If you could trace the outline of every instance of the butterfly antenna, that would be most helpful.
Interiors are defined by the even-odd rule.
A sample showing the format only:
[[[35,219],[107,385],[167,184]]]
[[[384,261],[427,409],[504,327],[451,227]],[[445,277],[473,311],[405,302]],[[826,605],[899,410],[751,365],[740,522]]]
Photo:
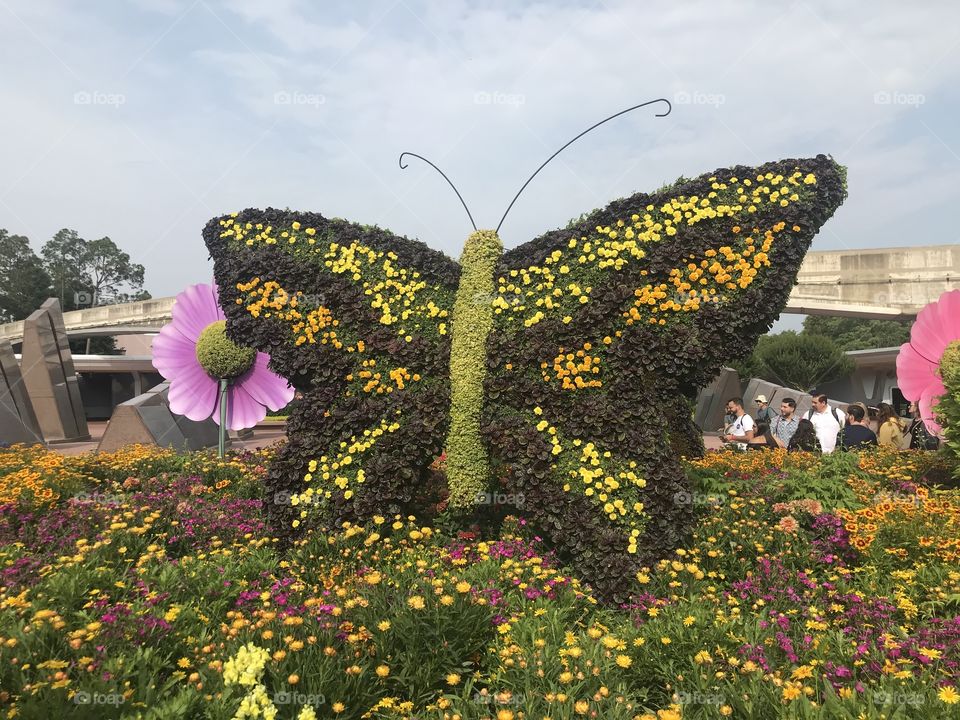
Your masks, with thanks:
[[[670,114],[673,105],[666,98],[660,98],[655,100],[650,101],[628,108],[606,118],[596,123],[579,134],[562,146],[555,152],[542,164],[537,169],[526,181],[514,197],[507,208],[498,225],[496,231],[498,232],[503,223],[514,204],[524,190],[539,172],[553,159],[574,142],[594,129],[607,122],[627,113],[652,104],[660,102],[666,103],[667,107],[666,112],[658,113],[655,117],[664,117]]]
[[[443,171],[439,169],[436,165],[426,158],[415,153],[407,152],[402,152],[399,157],[399,165],[401,169],[405,169],[409,166],[404,163],[404,156],[409,155],[419,159],[426,163],[436,170],[446,181],[457,195],[467,214],[475,232],[477,227],[470,211],[461,194],[452,182]]]

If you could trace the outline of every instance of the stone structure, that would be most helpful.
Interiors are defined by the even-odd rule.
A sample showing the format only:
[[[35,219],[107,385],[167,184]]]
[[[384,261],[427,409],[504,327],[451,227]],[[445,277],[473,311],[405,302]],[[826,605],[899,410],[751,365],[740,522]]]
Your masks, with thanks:
[[[68,442],[86,440],[89,435],[77,379],[58,301],[51,297],[24,321],[21,372],[44,439],[48,442]]]
[[[723,368],[718,376],[712,383],[701,390],[696,406],[694,417],[694,422],[706,432],[714,432],[724,427],[726,400],[741,395],[741,383],[737,371],[731,368]]]
[[[44,443],[38,422],[24,384],[19,365],[10,343],[5,341],[0,341],[0,444],[29,443]]]
[[[99,452],[112,452],[130,444],[150,444],[173,448],[177,450],[198,450],[216,446],[218,442],[218,428],[212,419],[196,422],[172,413],[169,409],[167,399],[169,383],[165,382],[128,401],[117,405],[98,446]]]

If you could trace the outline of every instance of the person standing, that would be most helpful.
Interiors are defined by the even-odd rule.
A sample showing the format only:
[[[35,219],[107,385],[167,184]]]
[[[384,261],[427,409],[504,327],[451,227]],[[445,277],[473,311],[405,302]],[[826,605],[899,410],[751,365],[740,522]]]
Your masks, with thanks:
[[[909,445],[910,439],[907,427],[889,403],[884,402],[879,404],[878,420],[880,424],[878,435],[880,445],[897,449],[906,449]]]
[[[845,423],[845,416],[839,409],[831,408],[826,394],[819,394],[813,397],[812,407],[806,417],[814,426],[821,449],[824,454],[829,454],[835,449],[839,434]]]
[[[848,405],[847,412],[846,425],[841,435],[840,448],[845,451],[864,449],[878,444],[877,436],[868,425],[869,420],[863,407],[859,404]]]
[[[937,450],[940,444],[938,437],[928,431],[921,417],[919,406],[917,402],[911,402],[909,406],[909,412],[912,419],[908,431],[911,436],[910,449],[927,450]]]
[[[821,449],[817,434],[813,424],[808,418],[801,418],[798,423],[796,431],[790,441],[787,448],[789,452],[795,452],[799,451],[820,453]]]
[[[734,419],[723,438],[726,442],[735,443],[739,449],[745,450],[748,443],[754,438],[755,423],[752,417],[745,412],[742,397],[736,397],[728,399],[726,409],[729,414],[733,415]]]
[[[769,406],[767,397],[761,394],[756,397],[755,402],[757,406],[757,410],[754,417],[757,423],[765,423],[770,424],[774,420],[776,416],[774,412]]]
[[[785,448],[789,446],[790,441],[796,431],[799,419],[795,415],[796,405],[796,400],[792,398],[785,398],[781,401],[780,410],[780,415],[776,416],[772,423],[770,429],[779,447]]]

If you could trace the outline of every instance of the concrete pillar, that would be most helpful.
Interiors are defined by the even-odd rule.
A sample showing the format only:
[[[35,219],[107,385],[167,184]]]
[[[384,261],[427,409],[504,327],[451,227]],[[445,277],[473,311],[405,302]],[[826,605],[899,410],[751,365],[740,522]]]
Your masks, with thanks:
[[[47,442],[70,442],[90,439],[77,379],[58,301],[52,297],[25,320],[21,368],[24,380],[42,433]]]

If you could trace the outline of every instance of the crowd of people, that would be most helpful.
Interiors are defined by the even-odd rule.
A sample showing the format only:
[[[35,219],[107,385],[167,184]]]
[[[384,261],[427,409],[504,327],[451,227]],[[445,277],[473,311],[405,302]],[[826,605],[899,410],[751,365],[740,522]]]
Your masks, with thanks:
[[[884,402],[875,407],[869,407],[863,403],[853,403],[842,410],[829,404],[826,394],[815,395],[812,399],[812,407],[799,418],[796,413],[797,401],[793,398],[785,398],[781,401],[778,413],[771,408],[765,394],[756,396],[756,411],[752,414],[747,412],[742,397],[729,398],[726,405],[726,421],[722,436],[725,443],[740,450],[771,448],[785,448],[789,451],[804,451],[828,454],[838,450],[844,451],[864,449],[875,446],[886,446],[898,449],[937,449],[940,440],[926,430],[916,403],[910,403],[909,418],[900,417],[891,404]]]

